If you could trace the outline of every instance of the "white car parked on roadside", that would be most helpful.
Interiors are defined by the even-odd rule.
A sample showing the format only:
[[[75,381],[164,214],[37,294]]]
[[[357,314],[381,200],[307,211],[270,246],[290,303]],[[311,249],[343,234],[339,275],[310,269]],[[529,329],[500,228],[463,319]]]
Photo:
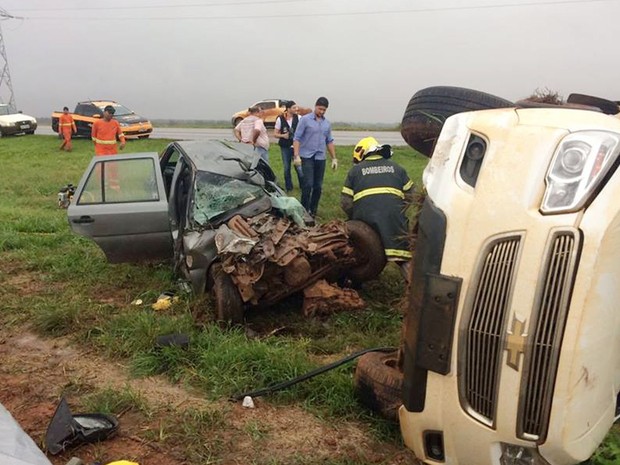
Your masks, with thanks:
[[[34,134],[37,127],[37,122],[35,118],[24,114],[20,112],[14,112],[8,104],[0,104],[0,137],[22,133],[25,134]]]

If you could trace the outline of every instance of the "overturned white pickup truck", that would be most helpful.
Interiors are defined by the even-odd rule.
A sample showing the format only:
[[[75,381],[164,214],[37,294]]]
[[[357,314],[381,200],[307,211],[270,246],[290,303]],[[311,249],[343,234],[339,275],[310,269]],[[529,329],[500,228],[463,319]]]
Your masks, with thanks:
[[[423,176],[428,195],[419,218],[409,305],[405,324],[399,371],[386,363],[385,374],[402,380],[402,405],[399,415],[404,441],[426,464],[475,465],[571,465],[589,458],[613,424],[620,381],[620,255],[620,119],[599,110],[561,107],[521,108],[499,101],[489,104],[508,108],[458,113],[441,122],[428,111],[416,122],[422,130],[439,121],[441,132],[436,144],[428,143],[430,134],[406,134],[411,141],[425,143],[431,158]],[[444,105],[475,93],[447,89],[446,95],[436,94],[431,106],[443,98]]]

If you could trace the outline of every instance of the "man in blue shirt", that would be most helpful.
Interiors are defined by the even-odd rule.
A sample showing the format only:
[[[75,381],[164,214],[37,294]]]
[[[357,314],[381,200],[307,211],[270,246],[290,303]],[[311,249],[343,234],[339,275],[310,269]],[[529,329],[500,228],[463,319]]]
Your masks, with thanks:
[[[312,216],[316,215],[321,194],[326,162],[326,146],[331,158],[331,167],[335,170],[338,166],[333,138],[331,132],[331,126],[329,122],[324,116],[329,103],[326,97],[319,97],[316,102],[314,111],[300,118],[294,137],[293,145],[294,165],[301,165],[303,175],[301,189],[301,203]]]

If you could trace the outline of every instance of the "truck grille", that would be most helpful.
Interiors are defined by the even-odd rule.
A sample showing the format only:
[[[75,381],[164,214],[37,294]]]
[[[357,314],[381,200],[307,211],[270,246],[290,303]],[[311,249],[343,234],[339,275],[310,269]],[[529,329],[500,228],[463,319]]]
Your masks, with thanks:
[[[518,433],[521,438],[543,441],[546,437],[559,355],[575,274],[578,252],[578,235],[572,231],[554,232],[547,250],[547,263],[539,281],[538,301],[531,319],[529,353],[526,352],[519,408]]]
[[[466,326],[462,327],[464,344],[461,348],[465,356],[460,359],[462,376],[461,394],[469,408],[470,413],[475,412],[479,420],[490,426],[494,426],[499,381],[500,365],[503,349],[503,340],[506,316],[508,311],[511,292],[521,240],[520,235],[500,238],[489,245],[483,255],[483,259],[479,269],[477,281],[473,283],[475,291],[469,317]]]

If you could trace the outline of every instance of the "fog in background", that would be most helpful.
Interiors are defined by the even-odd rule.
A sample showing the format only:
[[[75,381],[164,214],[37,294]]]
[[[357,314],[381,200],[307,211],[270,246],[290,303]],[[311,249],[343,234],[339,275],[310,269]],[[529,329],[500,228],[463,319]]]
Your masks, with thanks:
[[[420,88],[437,85],[469,87],[513,100],[526,97],[537,89],[549,88],[566,98],[573,91],[620,101],[620,64],[618,58],[618,31],[620,1],[432,0],[177,0],[88,1],[80,0],[0,0],[0,8],[13,15],[25,18],[0,21],[17,108],[36,117],[49,117],[51,112],[85,99],[113,99],[152,119],[195,119],[228,120],[233,113],[262,98],[288,98],[310,107],[321,94],[331,100],[327,116],[331,121],[399,123],[409,98]]]

